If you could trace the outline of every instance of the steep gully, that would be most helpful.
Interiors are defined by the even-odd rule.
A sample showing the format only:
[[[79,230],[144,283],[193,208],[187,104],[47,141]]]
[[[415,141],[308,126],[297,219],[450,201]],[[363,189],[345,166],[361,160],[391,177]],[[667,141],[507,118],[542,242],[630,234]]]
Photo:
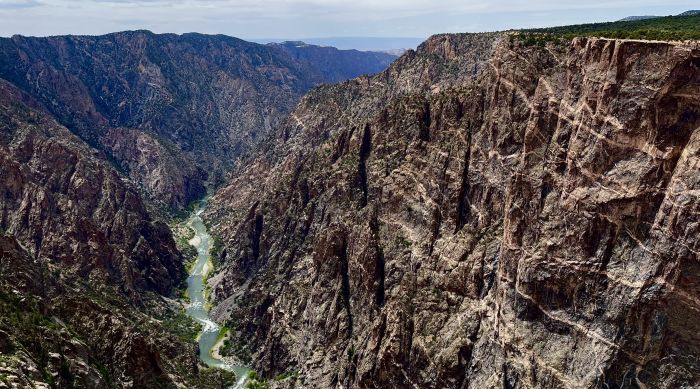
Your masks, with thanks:
[[[195,264],[189,271],[187,282],[187,293],[190,303],[186,310],[187,315],[202,325],[202,329],[199,339],[199,356],[202,362],[208,366],[233,371],[238,378],[235,388],[243,388],[249,371],[245,366],[232,365],[213,357],[212,352],[219,338],[221,327],[209,317],[209,313],[205,305],[206,301],[205,290],[205,278],[211,269],[209,258],[209,254],[211,247],[211,240],[206,228],[200,216],[208,203],[205,198],[194,210],[186,224],[194,231],[196,235],[188,242],[197,249],[197,258]]]

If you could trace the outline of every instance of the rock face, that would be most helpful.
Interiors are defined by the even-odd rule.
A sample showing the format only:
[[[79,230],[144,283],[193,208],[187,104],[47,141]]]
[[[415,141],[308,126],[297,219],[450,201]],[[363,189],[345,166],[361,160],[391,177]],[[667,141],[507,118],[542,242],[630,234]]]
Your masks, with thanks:
[[[378,75],[318,88],[307,95],[277,131],[277,140],[261,157],[250,161],[211,201],[206,217],[225,242],[219,273],[213,279],[217,319],[228,323],[253,354],[254,366],[267,375],[296,370],[300,387],[683,387],[700,382],[700,281],[698,263],[700,216],[700,50],[696,44],[584,38],[544,47],[524,45],[515,35],[436,35]]]
[[[105,294],[106,284],[100,291],[64,276],[62,266],[35,260],[12,236],[0,236],[0,243],[0,335],[0,387],[68,387],[91,388],[120,387],[174,387],[177,383],[191,385],[198,382],[196,364],[196,346],[174,336],[154,320],[147,306],[137,310],[120,299],[117,289]],[[169,311],[167,304],[155,302],[165,312]],[[142,301],[148,300],[144,294]]]
[[[61,268],[77,278],[86,278],[97,284],[117,284],[126,291],[146,289],[168,295],[184,276],[182,260],[167,225],[151,220],[137,191],[127,185],[111,167],[97,158],[96,152],[45,113],[39,104],[6,82],[0,80],[0,164],[3,170],[0,186],[3,196],[0,200],[0,228],[18,240],[34,259],[46,259],[59,264]]]
[[[181,258],[167,225],[151,219],[137,190],[124,181],[110,165],[99,158],[99,153],[54,120],[42,105],[7,82],[0,80],[0,259],[0,387],[71,387],[102,388],[116,385],[120,387],[162,387],[196,380],[196,351],[193,342],[175,337],[153,318],[158,310],[162,320],[171,320],[175,309],[156,294],[173,295],[185,275]]]
[[[207,184],[219,184],[238,156],[250,148],[293,107],[300,96],[317,83],[354,77],[357,71],[378,72],[387,65],[387,56],[332,50],[332,54],[359,60],[359,65],[351,69],[335,68],[328,72],[313,58],[294,58],[288,51],[276,46],[264,46],[225,36],[154,34],[147,31],[132,31],[99,36],[68,36],[36,38],[18,36],[0,39],[0,76],[34,97],[63,125],[101,151],[152,197],[172,207],[181,208],[203,195]]]

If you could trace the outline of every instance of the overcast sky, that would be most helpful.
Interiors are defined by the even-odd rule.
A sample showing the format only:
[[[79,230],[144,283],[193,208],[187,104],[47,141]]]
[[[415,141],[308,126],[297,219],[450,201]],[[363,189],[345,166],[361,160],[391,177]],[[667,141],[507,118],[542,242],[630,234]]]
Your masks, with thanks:
[[[148,29],[157,32],[185,32],[220,33],[248,39],[257,38],[289,38],[363,36],[423,37],[442,32],[479,32],[521,27],[547,26],[588,22],[616,20],[626,16],[652,14],[663,15],[676,14],[689,9],[700,8],[700,1],[652,0],[372,0],[177,0],[173,1],[153,0],[0,0],[0,36],[10,36],[16,34],[41,36],[63,34],[100,34],[123,30]]]

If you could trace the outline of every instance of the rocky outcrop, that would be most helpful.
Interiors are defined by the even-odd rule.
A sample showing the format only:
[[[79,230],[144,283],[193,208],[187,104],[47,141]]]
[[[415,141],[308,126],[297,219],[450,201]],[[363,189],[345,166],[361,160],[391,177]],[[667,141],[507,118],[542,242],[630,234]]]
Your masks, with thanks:
[[[215,186],[223,182],[226,172],[234,166],[237,157],[254,145],[289,112],[302,94],[318,83],[352,77],[358,72],[377,72],[387,65],[387,57],[327,49],[319,56],[334,55],[353,60],[362,59],[361,64],[347,69],[326,69],[317,61],[319,55],[296,57],[281,47],[260,45],[225,36],[154,34],[147,31],[131,31],[99,36],[66,36],[39,38],[17,36],[0,39],[0,77],[10,82],[42,103],[58,122],[104,153],[110,161],[144,189],[149,196],[175,208],[182,208],[204,195],[206,185]]]
[[[225,242],[219,273],[212,279],[216,304],[213,312],[253,354],[254,366],[268,375],[292,371],[299,372],[298,387],[690,387],[700,380],[698,315],[698,150],[700,131],[700,52],[696,42],[658,42],[585,38],[544,46],[527,46],[514,35],[465,34],[433,36],[414,52],[408,52],[383,73],[313,90],[304,98],[276,133],[276,142],[236,174],[228,186],[215,194],[206,217]]]

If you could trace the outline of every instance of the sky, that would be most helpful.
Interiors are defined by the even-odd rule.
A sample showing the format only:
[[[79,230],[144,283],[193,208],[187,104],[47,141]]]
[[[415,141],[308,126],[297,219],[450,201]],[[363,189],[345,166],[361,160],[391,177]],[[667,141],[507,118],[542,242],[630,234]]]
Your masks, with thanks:
[[[617,20],[629,15],[669,15],[700,8],[700,0],[431,0],[177,0],[173,1],[155,0],[0,0],[0,36],[22,35],[39,36],[73,34],[99,34],[127,30],[146,29],[159,33],[177,33],[194,32],[231,35],[245,39],[299,39],[315,37],[409,37],[424,38],[436,33],[449,32],[477,32],[526,27],[541,27],[579,23]]]

